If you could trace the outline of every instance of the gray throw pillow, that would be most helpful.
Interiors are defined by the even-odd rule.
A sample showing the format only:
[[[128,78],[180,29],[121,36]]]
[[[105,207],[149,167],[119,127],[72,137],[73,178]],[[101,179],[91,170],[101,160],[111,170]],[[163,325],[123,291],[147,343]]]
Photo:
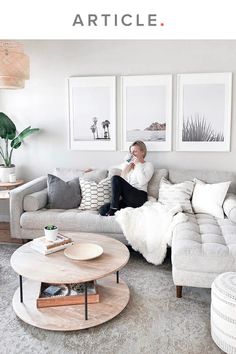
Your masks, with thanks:
[[[70,181],[66,182],[61,179],[60,178],[50,174],[48,174],[47,184],[49,208],[58,209],[69,209],[76,208],[80,205],[81,201],[81,191],[79,179],[78,177]]]
[[[151,179],[148,184],[148,190],[147,188],[148,195],[153,197],[157,199],[158,199],[159,195],[159,190],[160,182],[162,177],[168,178],[168,170],[166,169],[155,169],[154,173]]]

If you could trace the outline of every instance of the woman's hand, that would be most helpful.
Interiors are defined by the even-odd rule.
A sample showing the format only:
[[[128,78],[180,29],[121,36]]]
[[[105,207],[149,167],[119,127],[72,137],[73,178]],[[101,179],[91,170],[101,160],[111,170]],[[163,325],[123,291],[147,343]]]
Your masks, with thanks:
[[[121,177],[125,178],[128,173],[133,169],[135,165],[134,166],[133,160],[132,162],[125,166],[121,173]]]
[[[144,163],[145,162],[143,157],[139,157],[139,158],[134,156],[132,160],[132,162],[135,166],[136,165],[139,163]]]

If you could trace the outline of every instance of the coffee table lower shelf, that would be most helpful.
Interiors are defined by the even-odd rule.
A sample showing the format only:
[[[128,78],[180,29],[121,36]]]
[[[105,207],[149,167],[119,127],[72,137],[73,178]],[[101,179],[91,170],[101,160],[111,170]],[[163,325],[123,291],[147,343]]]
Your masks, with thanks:
[[[74,305],[43,308],[36,308],[36,302],[40,289],[40,282],[30,280],[26,280],[23,285],[24,297],[24,302],[20,303],[20,289],[18,288],[15,293],[13,299],[13,307],[17,316],[25,322],[36,327],[49,330],[62,331],[67,331],[84,329],[96,326],[105,322],[117,316],[126,306],[129,300],[130,294],[129,289],[125,282],[121,279],[116,284],[115,275],[111,275],[98,281],[98,289],[100,296],[100,303],[88,304],[88,320],[84,320],[84,305]]]

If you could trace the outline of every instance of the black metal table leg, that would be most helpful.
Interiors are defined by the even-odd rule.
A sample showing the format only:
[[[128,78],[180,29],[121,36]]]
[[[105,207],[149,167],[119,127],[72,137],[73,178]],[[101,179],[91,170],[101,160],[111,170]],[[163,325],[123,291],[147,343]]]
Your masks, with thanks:
[[[117,271],[116,274],[116,282],[119,283],[119,271]]]
[[[23,276],[19,275],[20,285],[20,302],[23,303],[23,288],[22,277]]]
[[[85,299],[85,320],[88,320],[88,306],[87,291],[87,283],[84,283],[84,287]]]

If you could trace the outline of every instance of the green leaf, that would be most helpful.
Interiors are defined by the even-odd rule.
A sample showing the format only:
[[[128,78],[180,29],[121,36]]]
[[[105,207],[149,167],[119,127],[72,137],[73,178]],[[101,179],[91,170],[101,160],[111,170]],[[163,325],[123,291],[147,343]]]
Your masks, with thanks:
[[[0,112],[0,138],[2,138],[3,139],[5,144],[2,144],[2,146],[0,146],[0,156],[3,160],[4,162],[4,166],[9,167],[11,166],[11,162],[13,150],[18,148],[20,147],[23,140],[28,136],[40,130],[40,129],[36,128],[32,129],[31,128],[30,126],[25,129],[19,134],[17,135],[16,129],[15,125],[7,115],[2,112]],[[11,140],[11,149],[9,154],[9,144]]]
[[[32,128],[32,130],[30,125],[29,127],[25,128],[22,132],[11,141],[11,147],[15,149],[19,148],[21,145],[21,144],[26,137],[40,130],[38,129],[40,128]]]
[[[0,137],[4,139],[8,139],[11,140],[15,138],[16,134],[16,129],[15,125],[7,115],[6,115],[2,112],[0,112]]]

